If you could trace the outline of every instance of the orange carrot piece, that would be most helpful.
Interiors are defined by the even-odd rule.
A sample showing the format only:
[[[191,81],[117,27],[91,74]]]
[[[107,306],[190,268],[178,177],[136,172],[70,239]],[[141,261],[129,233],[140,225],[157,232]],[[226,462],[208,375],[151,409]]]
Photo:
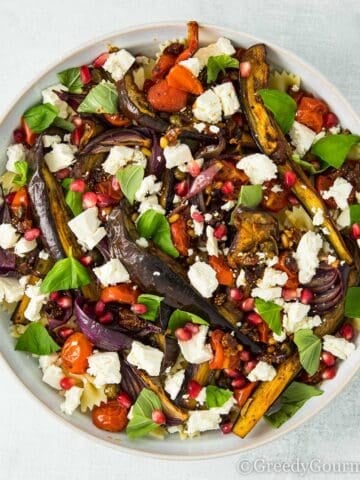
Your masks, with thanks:
[[[133,304],[136,303],[137,299],[140,294],[138,288],[131,284],[121,284],[121,285],[106,287],[101,291],[100,300],[105,303],[113,302],[129,304]]]
[[[203,91],[203,87],[201,83],[192,73],[189,69],[181,65],[175,65],[170,71],[167,77],[168,84],[172,87],[177,88],[186,92],[196,95],[200,95]]]
[[[151,105],[154,109],[158,111],[170,112],[177,112],[183,109],[187,105],[188,94],[185,92],[176,88],[169,86],[169,85],[166,79],[164,79],[151,86],[148,92],[148,100]]]

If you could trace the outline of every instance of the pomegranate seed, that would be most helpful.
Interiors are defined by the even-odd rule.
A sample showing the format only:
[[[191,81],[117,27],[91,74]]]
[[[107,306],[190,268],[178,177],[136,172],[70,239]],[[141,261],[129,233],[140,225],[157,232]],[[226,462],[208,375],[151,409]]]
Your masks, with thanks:
[[[360,239],[360,224],[353,224],[351,228],[351,234],[354,239]]]
[[[226,236],[227,232],[227,227],[223,224],[221,224],[215,228],[214,233],[214,237],[219,240]]]
[[[340,330],[340,334],[345,340],[350,341],[353,339],[354,335],[354,330],[353,326],[349,323],[344,323]]]
[[[41,230],[38,228],[34,228],[27,230],[24,234],[24,236],[27,241],[31,241],[36,239],[37,238],[41,235]]]
[[[295,183],[297,179],[296,175],[294,172],[290,171],[286,171],[284,175],[284,184],[286,187],[287,188],[292,188]]]
[[[78,179],[74,180],[73,180],[70,185],[70,190],[74,192],[82,193],[85,191],[86,187],[84,180]]]
[[[98,321],[102,324],[108,324],[112,322],[113,322],[113,314],[111,312],[107,312],[105,313],[99,317]]]
[[[296,196],[294,195],[289,195],[288,198],[289,203],[293,206],[296,206],[300,204],[300,203]]]
[[[298,289],[291,289],[283,288],[282,291],[282,298],[286,301],[288,301],[296,299],[298,297],[297,290]]]
[[[323,126],[327,129],[331,128],[337,125],[338,125],[339,121],[337,116],[332,112],[327,112],[329,113],[325,113],[323,119]]]
[[[191,216],[194,221],[199,223],[203,223],[204,221],[204,216],[199,212],[195,212],[197,211],[193,212]]]
[[[69,390],[75,385],[75,381],[73,378],[69,377],[64,377],[59,381],[60,385],[63,390]]]
[[[98,316],[102,315],[104,313],[105,309],[105,303],[99,300],[95,305],[95,314]]]
[[[234,368],[233,369],[227,368],[228,369],[224,369],[224,373],[229,377],[235,379],[240,377],[241,375],[240,371]]]
[[[334,355],[329,352],[323,351],[321,357],[322,360],[325,365],[329,367],[334,366],[336,362],[336,359]]]
[[[232,422],[226,422],[222,424],[221,423],[220,427],[223,434],[228,434],[232,432],[233,425]]]
[[[187,341],[191,339],[192,337],[192,333],[189,329],[185,328],[177,328],[175,331],[175,335],[179,341]]]
[[[231,386],[234,388],[243,388],[247,383],[247,381],[244,375],[242,375],[237,378],[233,380],[232,379]]]
[[[189,173],[192,177],[196,177],[200,174],[201,168],[200,166],[195,160],[188,163],[188,171]]]
[[[187,391],[188,394],[190,398],[194,399],[198,397],[199,394],[202,389],[202,385],[201,385],[195,380],[190,380],[188,384]]]
[[[251,311],[253,310],[255,305],[255,301],[254,298],[250,297],[242,301],[241,305],[241,309],[244,311]]]
[[[57,179],[62,180],[69,177],[70,175],[70,169],[68,168],[64,168],[60,170],[58,170],[55,174]]]
[[[321,376],[323,380],[329,380],[335,377],[336,373],[336,367],[332,366],[327,368],[322,372]]]
[[[117,396],[117,400],[119,404],[127,409],[129,409],[133,403],[132,400],[129,395],[125,392],[120,392]]]
[[[62,309],[68,309],[72,307],[72,298],[69,296],[60,296],[62,297],[58,298],[57,303]]]
[[[242,350],[239,354],[239,359],[242,361],[247,362],[249,361],[251,357],[250,352],[246,351],[247,350]]]
[[[49,298],[52,301],[57,301],[60,297],[60,293],[57,291],[55,291],[50,293]]]
[[[104,193],[97,193],[96,195],[97,201],[98,202],[96,202],[99,207],[102,208],[108,207],[114,204],[114,200],[108,195]]]
[[[92,208],[92,207],[96,206],[97,200],[97,195],[93,192],[85,192],[82,198],[82,205],[84,209]]]
[[[120,184],[116,177],[117,176],[113,176],[111,180],[111,188],[115,191],[119,191],[120,189]]]
[[[15,129],[13,133],[13,136],[15,143],[24,143],[26,138],[25,139],[25,134],[23,130],[24,129],[19,128],[17,129]]]
[[[246,78],[250,76],[251,72],[251,63],[247,61],[245,62],[241,62],[240,65],[240,75],[242,78]]]
[[[309,289],[307,288],[303,288],[300,295],[300,299],[301,303],[306,304],[306,305],[311,303],[314,297],[314,296],[313,292]]]
[[[83,256],[79,259],[80,263],[86,267],[91,266],[94,260],[92,256],[90,255],[86,255],[84,256]]]
[[[139,303],[137,304],[133,304],[131,307],[132,312],[136,314],[137,315],[142,315],[147,313],[148,309],[146,305]]]
[[[74,145],[79,146],[81,142],[82,137],[84,132],[84,128],[82,124],[81,126],[77,126],[74,130],[71,135],[71,143]]]
[[[13,201],[16,193],[14,192],[12,192],[10,193],[5,196],[5,200],[8,205],[10,205]]]
[[[73,116],[71,120],[73,124],[77,127],[79,127],[83,125],[83,121],[81,117],[82,116],[76,115],[74,116]]]
[[[237,302],[241,301],[243,299],[244,295],[243,291],[241,289],[237,288],[231,288],[229,294],[231,300]]]
[[[74,330],[71,328],[67,327],[63,327],[59,329],[58,332],[57,332],[60,337],[65,340],[74,333]]]
[[[164,413],[159,409],[155,409],[152,413],[152,419],[154,423],[161,425],[166,423],[166,418]]]
[[[187,322],[184,328],[190,331],[193,335],[198,333],[199,331],[199,325],[189,322]]]
[[[180,197],[185,197],[187,194],[189,190],[188,182],[185,180],[183,180],[183,181],[176,184],[174,188],[175,193]]]
[[[225,195],[232,195],[234,191],[234,186],[233,182],[229,181],[225,181],[221,188],[221,192]]]
[[[91,73],[89,68],[85,65],[80,67],[80,77],[83,84],[87,84],[91,82]]]
[[[98,56],[92,63],[92,65],[96,68],[102,67],[106,61],[109,56],[109,54],[108,52],[104,52]]]
[[[249,314],[248,313],[247,320],[248,322],[254,325],[258,325],[262,323],[263,323],[263,321],[260,315],[254,312],[253,312]]]
[[[249,360],[251,361],[246,362],[244,366],[244,369],[247,374],[249,373],[256,367],[257,361],[253,360]]]

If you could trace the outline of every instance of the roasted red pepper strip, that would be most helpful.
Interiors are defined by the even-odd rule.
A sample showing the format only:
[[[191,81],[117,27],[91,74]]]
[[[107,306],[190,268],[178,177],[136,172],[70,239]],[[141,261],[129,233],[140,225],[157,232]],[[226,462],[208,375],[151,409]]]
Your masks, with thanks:
[[[209,256],[209,263],[211,267],[215,270],[217,279],[220,285],[222,285],[230,287],[234,287],[234,277],[233,272],[223,257]]]
[[[319,133],[323,126],[323,115],[329,111],[327,105],[323,101],[310,97],[302,97],[301,101],[300,101],[296,115],[296,120],[301,123],[307,126],[313,130],[317,133]]]
[[[140,293],[139,289],[135,286],[131,284],[123,284],[121,285],[106,287],[101,291],[100,300],[105,303],[114,302],[129,304],[135,304]]]
[[[250,383],[248,384],[244,387],[240,389],[234,389],[234,396],[237,403],[240,408],[244,406],[246,402],[249,398],[254,389],[256,388],[257,384],[255,381],[254,383]]]
[[[28,126],[24,118],[22,116],[21,121],[21,127],[24,132],[25,136],[25,141],[29,146],[33,146],[38,136],[38,135],[31,130]]]
[[[199,28],[198,23],[194,21],[190,21],[187,25],[188,31],[188,45],[186,49],[177,57],[176,62],[177,64],[181,61],[186,60],[189,58],[198,50],[199,46]]]
[[[267,324],[263,321],[263,322],[256,326],[259,334],[259,341],[263,343],[267,343],[269,339],[269,336],[270,330]]]
[[[190,238],[187,232],[186,227],[186,223],[185,218],[181,217],[171,224],[171,232],[172,240],[174,244],[176,249],[178,250],[181,255],[186,256],[188,255],[188,250],[190,246]]]
[[[210,343],[213,350],[214,355],[213,359],[209,363],[209,368],[214,369],[237,368],[239,365],[239,352],[237,349],[233,349],[229,348],[227,339],[230,334],[217,329],[213,331],[210,339]]]
[[[173,55],[165,53],[163,53],[159,58],[156,63],[152,70],[152,73],[151,78],[153,81],[157,81],[165,78],[170,69],[174,66],[176,61],[176,57]]]

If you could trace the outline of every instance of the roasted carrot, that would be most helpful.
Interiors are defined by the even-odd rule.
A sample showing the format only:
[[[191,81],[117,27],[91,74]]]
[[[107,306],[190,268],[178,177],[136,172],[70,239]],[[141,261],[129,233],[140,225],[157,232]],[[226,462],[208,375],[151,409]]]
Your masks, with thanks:
[[[199,46],[199,28],[198,23],[194,21],[190,21],[187,25],[188,31],[188,45],[186,49],[177,57],[176,62],[177,63],[178,63],[189,58],[198,50]]]
[[[324,122],[323,117],[329,110],[326,104],[321,100],[310,97],[303,96],[301,100],[298,107],[296,114],[296,120],[301,123],[312,129],[317,133],[321,132]]]
[[[187,102],[188,94],[185,92],[176,88],[170,86],[166,79],[159,81],[151,87],[148,92],[148,100],[151,105],[154,109],[158,111],[170,112],[177,112],[186,106]]]
[[[173,223],[171,223],[171,232],[172,240],[174,244],[176,249],[178,250],[181,255],[186,256],[188,255],[188,250],[190,246],[190,238],[187,232],[186,227],[186,223],[183,217],[181,217]]]
[[[167,77],[168,84],[172,87],[177,88],[184,91],[195,95],[199,95],[203,92],[203,88],[201,83],[192,73],[189,69],[181,65],[175,65],[170,71]]]
[[[114,302],[120,303],[131,304],[136,303],[138,297],[140,293],[139,289],[135,286],[131,284],[121,284],[121,285],[106,287],[102,290],[100,297],[101,301],[105,303]]]
[[[211,267],[215,270],[217,279],[220,285],[231,287],[234,285],[234,279],[233,272],[223,257],[209,256],[209,263]]]

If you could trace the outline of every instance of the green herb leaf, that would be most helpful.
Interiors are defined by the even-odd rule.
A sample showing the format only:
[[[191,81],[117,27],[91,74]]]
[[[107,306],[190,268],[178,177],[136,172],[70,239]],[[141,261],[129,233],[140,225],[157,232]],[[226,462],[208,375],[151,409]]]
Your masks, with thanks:
[[[54,291],[65,290],[77,288],[87,285],[91,282],[91,278],[86,268],[78,261],[71,256],[70,257],[57,261],[47,274],[41,284],[40,289],[41,293],[50,293]]]
[[[322,138],[313,145],[310,152],[312,153],[320,158],[329,165],[339,169],[344,162],[351,148],[356,144],[360,142],[360,136],[351,134],[347,135],[343,134],[339,134],[335,135],[329,135]]]
[[[41,133],[53,123],[59,112],[57,108],[49,103],[44,104],[35,106],[27,110],[24,114],[24,118],[27,125],[33,133]]]
[[[350,220],[351,224],[355,224],[354,223],[360,224],[360,205],[358,204],[354,204],[356,205],[350,205],[349,209],[350,215]]]
[[[352,318],[360,318],[360,287],[349,287],[346,293],[345,302],[345,316]]]
[[[148,294],[143,294],[138,297],[138,298],[137,302],[146,306],[148,310],[145,314],[140,315],[143,319],[151,321],[155,321],[157,318],[159,314],[160,306],[161,303],[164,298],[156,295]]]
[[[310,329],[305,329],[299,330],[294,334],[294,341],[298,349],[300,357],[300,362],[304,369],[311,375],[315,374],[319,366],[321,350],[321,342],[320,338],[315,335]]]
[[[209,325],[209,323],[200,317],[195,314],[188,312],[182,310],[176,309],[171,315],[169,320],[168,327],[171,331],[175,331],[176,329],[184,326],[188,322],[196,324],[205,325]]]
[[[16,161],[15,164],[16,175],[14,178],[13,183],[19,186],[23,186],[27,184],[29,175],[29,166],[27,162],[25,161]]]
[[[60,128],[69,132],[73,132],[75,128],[74,124],[69,121],[59,117],[56,117],[52,124],[52,125]]]
[[[208,407],[209,408],[220,407],[224,405],[232,396],[234,394],[230,390],[217,387],[213,385],[208,385],[206,388],[206,403]]]
[[[135,199],[135,195],[141,184],[144,177],[144,167],[137,165],[130,165],[126,167],[119,170],[116,175],[121,187],[121,191],[131,204],[133,204]]]
[[[257,92],[260,96],[266,108],[272,112],[276,121],[283,132],[284,133],[288,133],[294,122],[296,113],[297,105],[295,101],[292,97],[285,93],[281,91],[274,89],[262,89]]]
[[[311,174],[317,174],[323,172],[329,168],[329,165],[323,164],[323,166],[319,169],[315,169],[314,165],[311,163],[301,159],[298,154],[293,154],[292,156],[292,160],[296,163],[300,165],[303,169]]]
[[[62,85],[66,86],[71,93],[81,93],[83,85],[80,74],[80,68],[70,68],[57,73],[58,78]]]
[[[259,298],[256,298],[255,303],[256,308],[259,314],[265,322],[266,322],[270,329],[278,335],[280,335],[282,328],[280,312],[281,312],[282,308],[281,306],[273,302],[269,301],[265,301]]]
[[[29,352],[38,355],[48,355],[57,351],[61,348],[52,338],[49,334],[47,330],[41,323],[33,322],[28,326],[23,334],[19,338],[15,346],[15,350]]]
[[[140,217],[137,223],[137,229],[141,237],[145,237],[147,239],[152,239],[153,241],[162,251],[175,258],[180,255],[174,246],[171,238],[170,227],[166,217],[162,214],[153,210],[146,210]]]
[[[253,208],[260,204],[262,200],[263,194],[261,185],[243,185],[241,188],[238,201],[238,205],[241,205],[249,208]]]
[[[323,395],[323,391],[319,388],[294,381],[290,385],[279,398],[279,409],[265,416],[265,420],[274,428],[278,428],[288,420],[305,404],[307,400],[315,396]]]
[[[78,108],[78,112],[103,114],[106,113],[110,114],[114,114],[118,112],[118,94],[115,85],[109,82],[103,82],[92,88]]]
[[[160,426],[152,421],[152,411],[162,408],[159,397],[149,389],[143,388],[138,397],[133,407],[132,411],[133,415],[128,424],[126,430],[128,436],[133,439],[144,436]]]
[[[224,74],[226,68],[239,68],[239,62],[237,59],[225,54],[221,55],[209,57],[207,64],[207,83],[215,82],[218,76],[221,70]]]
[[[73,192],[73,191],[69,189],[66,194],[65,197],[65,201],[71,210],[74,216],[76,216],[80,214],[83,210],[82,203],[82,193],[78,192]]]

